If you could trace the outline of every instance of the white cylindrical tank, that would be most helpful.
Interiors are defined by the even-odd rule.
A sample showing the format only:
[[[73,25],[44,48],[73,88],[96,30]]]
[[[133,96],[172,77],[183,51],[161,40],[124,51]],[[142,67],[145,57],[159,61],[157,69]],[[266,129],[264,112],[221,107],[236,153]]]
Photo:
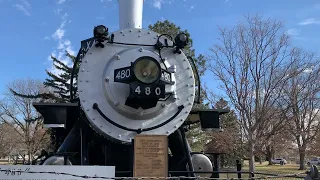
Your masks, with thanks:
[[[143,6],[143,1],[145,0],[118,0],[119,8],[119,25],[120,29],[135,28],[140,29],[142,28],[142,24]]]

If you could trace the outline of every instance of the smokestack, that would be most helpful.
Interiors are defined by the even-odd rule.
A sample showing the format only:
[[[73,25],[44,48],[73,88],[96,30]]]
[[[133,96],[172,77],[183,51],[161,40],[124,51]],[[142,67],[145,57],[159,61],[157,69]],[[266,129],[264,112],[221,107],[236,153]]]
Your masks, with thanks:
[[[119,23],[120,29],[135,28],[140,29],[142,28],[142,24],[143,6],[143,1],[145,0],[118,0],[119,6]]]

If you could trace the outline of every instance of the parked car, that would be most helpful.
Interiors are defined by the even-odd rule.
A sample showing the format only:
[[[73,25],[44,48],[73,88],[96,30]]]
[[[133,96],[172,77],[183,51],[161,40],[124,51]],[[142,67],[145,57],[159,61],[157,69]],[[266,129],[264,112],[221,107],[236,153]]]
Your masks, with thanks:
[[[283,165],[287,164],[287,163],[286,159],[282,158],[277,158],[272,160],[272,164],[278,164]]]
[[[307,162],[307,164],[308,166],[313,165],[320,165],[320,157],[317,157],[313,158]]]

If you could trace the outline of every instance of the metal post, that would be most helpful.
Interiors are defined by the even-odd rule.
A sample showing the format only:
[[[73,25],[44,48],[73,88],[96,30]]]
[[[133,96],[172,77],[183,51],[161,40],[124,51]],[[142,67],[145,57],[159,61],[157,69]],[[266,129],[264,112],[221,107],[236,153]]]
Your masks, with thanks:
[[[131,177],[133,177],[134,173],[133,174],[134,168],[133,170],[134,166],[134,139],[132,139],[130,155],[130,167]]]
[[[238,178],[240,180],[241,180],[241,164],[239,160],[236,160],[236,164],[237,170],[238,174],[237,172]]]
[[[219,172],[218,174],[219,168],[219,162],[218,164],[219,159],[219,155],[217,154],[213,154],[214,158],[214,165],[213,170],[216,172],[212,173],[212,176],[210,177],[215,178],[219,178]]]
[[[252,172],[250,173],[251,177],[249,177],[253,180],[256,179],[254,177],[254,175],[255,177],[254,172]]]

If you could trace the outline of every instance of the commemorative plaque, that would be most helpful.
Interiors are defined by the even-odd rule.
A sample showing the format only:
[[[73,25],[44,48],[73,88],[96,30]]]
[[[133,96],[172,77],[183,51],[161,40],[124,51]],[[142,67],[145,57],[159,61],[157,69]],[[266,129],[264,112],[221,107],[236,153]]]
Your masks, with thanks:
[[[168,177],[168,137],[165,135],[136,135],[134,142],[134,174],[133,172],[134,177]]]

